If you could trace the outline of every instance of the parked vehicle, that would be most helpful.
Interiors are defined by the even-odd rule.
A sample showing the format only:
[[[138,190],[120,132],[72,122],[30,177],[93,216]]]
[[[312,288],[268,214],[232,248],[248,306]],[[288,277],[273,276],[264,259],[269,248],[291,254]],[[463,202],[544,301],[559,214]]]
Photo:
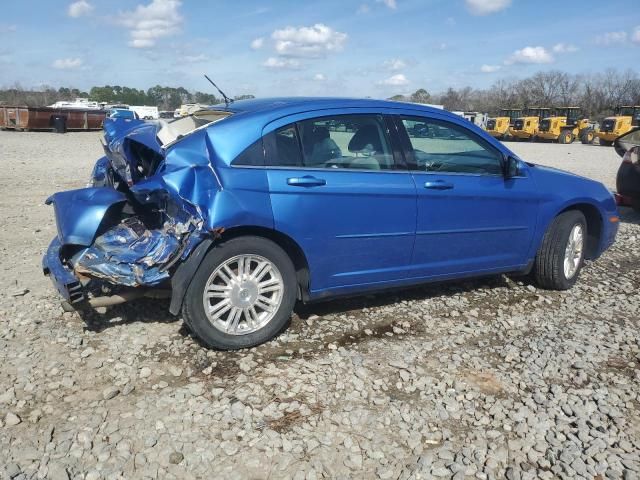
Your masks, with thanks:
[[[505,139],[509,137],[509,128],[514,125],[515,120],[520,117],[522,113],[522,109],[502,109],[498,115],[487,120],[486,131],[495,138],[500,139]]]
[[[531,274],[542,288],[565,290],[576,282],[584,259],[595,259],[614,242],[619,223],[614,197],[602,184],[565,172],[527,163],[475,125],[451,113],[413,104],[371,100],[283,98],[239,101],[212,107],[171,122],[142,122],[133,128],[114,121],[105,126],[106,155],[95,164],[92,187],[56,193],[46,201],[54,206],[58,229],[42,264],[68,306],[107,305],[146,295],[170,295],[170,313],[181,314],[187,325],[207,346],[222,349],[248,348],[271,339],[287,327],[294,304],[429,282],[504,273]]]
[[[173,119],[174,117],[174,111],[160,111],[158,117],[161,119]]]
[[[123,108],[113,108],[108,111],[108,118],[115,118],[134,119],[138,119],[140,118],[135,111]]]
[[[69,109],[92,110],[97,110],[101,109],[100,103],[95,101],[91,101],[87,98],[77,98],[73,101],[59,101],[49,106],[49,108],[58,109]]]
[[[616,152],[623,158],[622,162],[617,173],[616,182],[616,187],[617,191],[616,198],[619,205],[631,206],[636,211],[640,213],[640,127],[635,129],[618,138],[614,144]]]
[[[516,141],[521,140],[535,141],[539,131],[540,123],[545,117],[549,117],[551,112],[551,108],[541,107],[530,107],[524,111],[523,116],[516,119],[509,131],[511,137]]]
[[[106,113],[105,111],[91,108],[85,110],[78,108],[26,107],[14,106],[0,106],[0,130],[8,129],[17,131],[46,130],[63,133],[69,130],[101,130]]]
[[[599,139],[600,146],[611,146],[614,140],[630,131],[635,127],[640,127],[640,106],[623,106],[616,109],[613,116],[605,118],[600,128],[595,131],[595,137]],[[589,142],[588,139],[584,139],[582,143],[591,143],[594,141]]]
[[[475,112],[453,111],[451,112],[462,117],[479,127],[483,129],[486,129],[488,118],[487,113]]]
[[[554,112],[551,116],[545,118],[541,121],[537,136],[540,139],[551,141],[556,141],[562,144],[570,144],[577,138],[581,139],[583,143],[591,143],[595,136],[594,124],[584,115],[579,107],[565,107],[561,108],[556,108]]]
[[[136,112],[139,118],[145,120],[153,120],[159,118],[159,112],[157,107],[153,106],[140,106],[132,105],[127,108],[132,111]]]

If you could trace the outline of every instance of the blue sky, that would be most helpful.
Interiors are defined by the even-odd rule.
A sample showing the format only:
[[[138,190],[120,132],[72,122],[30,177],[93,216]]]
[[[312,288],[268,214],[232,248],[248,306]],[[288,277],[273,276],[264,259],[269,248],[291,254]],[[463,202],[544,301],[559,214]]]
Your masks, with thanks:
[[[123,85],[146,89],[156,83],[204,91],[212,90],[201,74],[208,73],[228,94],[285,95],[329,95],[386,97],[423,88],[435,93],[449,86],[487,87],[500,78],[520,78],[541,70],[558,69],[574,73],[596,73],[609,67],[640,70],[640,0],[566,0],[559,2],[544,0],[328,0],[319,2],[246,0],[226,1],[164,0],[25,0],[3,2],[0,19],[0,87],[18,83],[26,88],[44,85],[88,88],[93,85]]]

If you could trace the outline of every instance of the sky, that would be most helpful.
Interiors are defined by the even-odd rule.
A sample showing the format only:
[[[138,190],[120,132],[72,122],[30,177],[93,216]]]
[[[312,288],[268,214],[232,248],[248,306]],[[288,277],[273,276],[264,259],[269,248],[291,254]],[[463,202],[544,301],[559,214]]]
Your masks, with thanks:
[[[484,88],[501,79],[523,78],[538,71],[557,69],[573,73],[596,73],[608,68],[640,70],[640,0],[564,0],[560,2],[545,0],[327,0],[323,1],[247,0],[22,0],[4,2],[0,9],[0,88],[19,84],[25,88],[68,86],[87,89],[95,85],[119,85],[146,89],[157,84],[215,93],[202,75],[206,72],[229,95],[253,94],[259,96],[304,95],[365,96],[383,98],[424,88],[433,93],[452,87]]]

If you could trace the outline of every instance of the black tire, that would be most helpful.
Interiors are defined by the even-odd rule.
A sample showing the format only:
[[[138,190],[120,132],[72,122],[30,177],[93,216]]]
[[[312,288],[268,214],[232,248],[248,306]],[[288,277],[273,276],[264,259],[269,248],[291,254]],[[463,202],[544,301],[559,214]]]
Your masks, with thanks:
[[[561,131],[559,136],[558,139],[558,143],[565,144],[570,144],[574,141],[573,134],[570,130],[564,130],[562,131]]]
[[[601,146],[609,147],[612,146],[613,142],[612,141],[608,141],[601,138],[600,138],[599,142]]]
[[[569,210],[557,216],[551,223],[544,236],[536,256],[533,273],[536,282],[541,288],[557,290],[567,290],[574,285],[580,273],[584,260],[584,254],[586,246],[587,232],[586,220],[583,214],[576,210]],[[564,271],[564,258],[570,233],[576,224],[582,225],[583,231],[583,246],[580,260],[577,269],[571,278],[566,277]]]
[[[270,240],[261,237],[251,236],[245,236],[229,240],[215,247],[206,255],[188,287],[184,300],[182,310],[183,319],[192,332],[208,347],[221,350],[232,350],[252,347],[266,342],[277,336],[288,327],[297,296],[297,286],[295,270],[292,261],[282,248]],[[269,322],[261,328],[251,333],[236,335],[226,333],[213,326],[206,316],[203,300],[203,293],[209,278],[219,265],[235,256],[244,254],[259,255],[273,263],[280,272],[284,286],[281,303],[274,316]]]
[[[581,133],[580,138],[582,144],[592,144],[594,140],[595,136],[593,129],[588,128],[590,129],[586,129]]]

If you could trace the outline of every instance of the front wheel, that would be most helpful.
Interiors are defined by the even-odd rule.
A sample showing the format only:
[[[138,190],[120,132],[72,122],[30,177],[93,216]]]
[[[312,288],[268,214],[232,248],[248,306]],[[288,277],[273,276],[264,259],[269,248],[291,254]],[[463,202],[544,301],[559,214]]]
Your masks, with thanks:
[[[297,285],[294,266],[286,253],[275,243],[262,237],[246,236],[229,240],[217,246],[207,254],[187,290],[182,311],[185,323],[202,342],[212,349],[229,350],[253,347],[274,338],[288,326],[296,299]]]
[[[568,144],[572,143],[574,139],[573,134],[570,130],[566,130],[561,132],[558,138],[558,142],[562,144]]]
[[[612,146],[613,142],[614,141],[608,141],[601,138],[600,138],[599,142],[601,146],[609,147]]]
[[[594,140],[595,135],[593,130],[591,129],[585,129],[581,134],[581,140],[582,144],[592,144]]]
[[[544,236],[536,257],[534,267],[534,277],[539,286],[549,289],[564,290],[571,288],[576,282],[583,264],[587,236],[586,221],[584,215],[576,210],[570,210],[559,215],[554,219]]]

